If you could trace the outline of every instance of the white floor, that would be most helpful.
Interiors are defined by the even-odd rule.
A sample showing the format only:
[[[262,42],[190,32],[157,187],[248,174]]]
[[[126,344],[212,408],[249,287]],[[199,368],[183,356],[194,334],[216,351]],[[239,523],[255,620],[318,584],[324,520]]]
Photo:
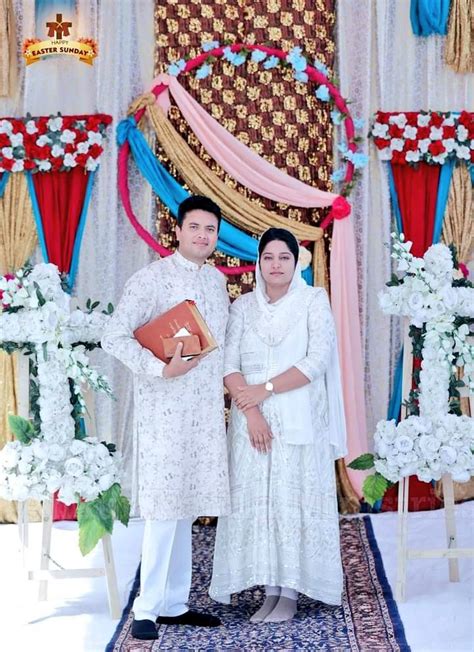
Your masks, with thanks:
[[[21,562],[18,550],[17,526],[0,524],[0,651],[5,652],[103,652],[115,629],[117,622],[109,619],[105,579],[81,580],[63,580],[50,583],[48,602],[37,603],[37,585],[21,580]],[[456,584],[448,583],[447,564],[446,560],[414,560],[409,562],[408,574],[407,599],[399,608],[409,645],[414,652],[474,652],[474,561],[469,559],[460,560],[461,582]],[[122,602],[126,604],[139,559],[140,542],[143,523],[134,519],[128,529],[116,524],[113,539],[115,559]],[[102,564],[100,546],[84,560],[78,551],[76,526],[72,523],[56,523],[53,532],[52,558],[60,565],[69,568]],[[444,511],[409,514],[410,545],[414,547],[444,547]],[[394,587],[396,572],[396,514],[386,513],[371,518],[389,582]],[[474,501],[456,507],[459,547],[474,546]],[[31,549],[39,554],[40,524],[32,524],[30,528]]]

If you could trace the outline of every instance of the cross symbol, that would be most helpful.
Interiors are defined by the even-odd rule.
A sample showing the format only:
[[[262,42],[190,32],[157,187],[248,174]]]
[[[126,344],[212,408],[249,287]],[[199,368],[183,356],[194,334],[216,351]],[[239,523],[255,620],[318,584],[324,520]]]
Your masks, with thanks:
[[[398,270],[406,273],[401,284],[393,283],[378,296],[382,310],[386,313],[406,317],[413,326],[425,327],[423,342],[419,401],[420,415],[434,421],[449,413],[448,391],[454,355],[465,355],[469,360],[474,353],[474,346],[469,343],[469,328],[465,325],[457,326],[456,317],[470,318],[474,317],[474,287],[453,287],[453,263],[451,251],[446,245],[438,244],[430,247],[423,258],[416,258],[409,251],[411,244],[395,239],[393,257],[398,260]],[[467,363],[464,370],[466,383],[472,392],[474,382],[472,365]]]
[[[15,296],[27,297],[28,293],[19,294],[13,279],[11,289],[7,287],[0,292],[1,303],[19,307],[16,312],[0,312],[0,344],[8,344],[3,348],[13,350],[13,346],[7,347],[9,343],[35,349],[37,359],[39,400],[41,423],[41,438],[52,441],[57,437],[58,415],[61,415],[62,435],[67,441],[75,438],[75,424],[71,412],[70,378],[74,383],[73,391],[83,409],[84,405],[79,384],[92,380],[102,391],[111,392],[106,380],[90,368],[79,344],[89,348],[100,341],[108,314],[70,309],[70,296],[62,289],[57,267],[49,264],[41,264],[36,266],[28,277],[29,287],[36,283],[39,289],[37,295],[27,299],[28,303],[22,305],[22,297],[16,302]]]
[[[56,21],[47,22],[46,25],[49,29],[48,34],[49,37],[54,37],[58,40],[62,40],[63,36],[70,36],[69,28],[72,27],[72,22],[67,22],[62,20],[62,14],[56,14]]]

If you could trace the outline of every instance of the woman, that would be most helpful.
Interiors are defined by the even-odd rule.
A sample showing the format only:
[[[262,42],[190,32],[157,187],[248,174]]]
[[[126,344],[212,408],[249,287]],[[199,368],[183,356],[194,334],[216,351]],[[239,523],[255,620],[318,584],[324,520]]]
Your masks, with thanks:
[[[231,594],[256,585],[265,584],[266,598],[262,606],[250,619],[254,622],[279,622],[291,619],[296,612],[298,592],[332,605],[341,604],[342,580],[334,460],[345,455],[345,430],[334,323],[325,289],[308,286],[301,276],[298,242],[288,230],[271,228],[260,239],[255,291],[240,297],[232,304],[226,337],[225,362],[225,384],[233,399],[228,435],[232,508],[231,516],[218,518],[213,574],[209,593],[216,600],[229,603]]]

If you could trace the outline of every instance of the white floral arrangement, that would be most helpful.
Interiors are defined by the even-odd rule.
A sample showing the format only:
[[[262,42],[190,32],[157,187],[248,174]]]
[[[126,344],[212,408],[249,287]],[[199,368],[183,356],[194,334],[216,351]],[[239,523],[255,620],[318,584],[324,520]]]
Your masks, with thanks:
[[[78,512],[90,518],[86,511],[93,501],[106,501],[118,519],[128,521],[128,500],[120,495],[121,460],[114,446],[77,432],[76,424],[85,411],[83,387],[88,386],[94,390],[112,394],[107,378],[91,367],[83,345],[99,344],[111,307],[101,313],[71,310],[70,297],[62,288],[61,278],[56,265],[40,264],[0,278],[0,345],[7,349],[12,346],[17,349],[26,345],[35,351],[37,365],[39,428],[30,421],[17,416],[10,417],[10,425],[17,440],[7,443],[0,453],[0,494],[4,499],[24,501],[29,498],[48,501],[53,493],[58,492],[58,498],[67,505],[87,501],[80,504]],[[90,545],[80,545],[83,552],[91,549]],[[72,397],[77,404],[74,416]]]
[[[350,463],[351,468],[364,469],[375,467],[376,473],[364,481],[364,497],[372,504],[382,497],[389,484],[405,477],[416,474],[421,481],[439,480],[445,473],[450,473],[455,481],[466,483],[474,473],[474,419],[464,415],[449,414],[449,389],[451,377],[462,366],[464,374],[461,381],[456,381],[456,386],[466,386],[469,392],[474,392],[474,346],[470,341],[470,328],[474,315],[474,287],[462,278],[455,269],[451,249],[441,243],[430,247],[423,258],[414,257],[410,252],[412,243],[392,233],[394,241],[392,257],[397,261],[397,275],[393,276],[388,288],[379,294],[379,304],[384,313],[405,316],[413,326],[422,329],[422,358],[418,399],[420,415],[412,415],[400,422],[382,420],[377,424],[374,439],[375,454],[365,454]]]

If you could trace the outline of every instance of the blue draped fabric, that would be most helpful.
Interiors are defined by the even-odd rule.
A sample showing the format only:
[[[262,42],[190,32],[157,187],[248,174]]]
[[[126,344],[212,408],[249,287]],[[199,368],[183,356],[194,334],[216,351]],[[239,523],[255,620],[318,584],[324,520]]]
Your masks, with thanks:
[[[25,172],[31,201],[33,209],[33,214],[35,221],[38,237],[40,247],[44,263],[49,263],[49,258],[46,245],[45,238],[41,216],[33,180],[31,172]]]
[[[388,171],[389,189],[391,202],[393,210],[395,215],[395,219],[398,232],[401,233],[403,232],[401,214],[399,206],[398,198],[394,181],[392,168],[391,164],[388,164]]]
[[[455,165],[455,157],[447,160],[441,167],[435,213],[433,237],[433,244],[439,243],[441,236],[444,216],[447,204],[452,177]]]
[[[190,195],[169,173],[159,161],[153,153],[132,116],[121,121],[117,128],[117,139],[119,146],[128,141],[135,161],[139,169],[160,199],[176,218],[179,204]],[[227,255],[238,257],[243,260],[256,262],[258,253],[258,241],[254,238],[235,227],[225,220],[222,220],[219,232],[217,248]],[[311,265],[302,272],[302,276],[310,286],[313,281],[313,275]]]
[[[149,147],[142,133],[137,127],[133,116],[119,122],[117,129],[117,139],[120,146],[127,140],[129,144],[135,161],[140,171],[148,181],[162,202],[166,205],[173,215],[177,215],[179,204],[190,195],[169,173],[159,161]],[[246,261],[256,261],[258,243],[256,239],[238,229],[225,220],[222,219],[217,248],[227,255],[234,256]]]
[[[2,198],[9,178],[10,173],[8,172],[3,172],[0,176],[0,198]]]
[[[410,11],[410,18],[413,31],[416,36],[428,36],[434,34],[446,35],[447,33],[449,15],[451,0],[411,0]]]
[[[448,199],[449,191],[450,186],[455,164],[455,158],[448,159],[441,167],[436,204],[433,237],[433,244],[438,243],[441,237],[444,216]],[[396,366],[393,388],[386,418],[398,420],[402,401],[402,386],[403,346],[402,348]],[[397,195],[390,163],[389,166],[389,184],[391,201],[395,216],[397,227],[400,233],[403,231],[402,217],[400,212]]]
[[[80,217],[76,233],[68,278],[68,285],[71,291],[73,290],[79,264],[80,250],[89,205],[92,192],[92,189],[96,171],[91,171],[89,173],[82,211]]]

